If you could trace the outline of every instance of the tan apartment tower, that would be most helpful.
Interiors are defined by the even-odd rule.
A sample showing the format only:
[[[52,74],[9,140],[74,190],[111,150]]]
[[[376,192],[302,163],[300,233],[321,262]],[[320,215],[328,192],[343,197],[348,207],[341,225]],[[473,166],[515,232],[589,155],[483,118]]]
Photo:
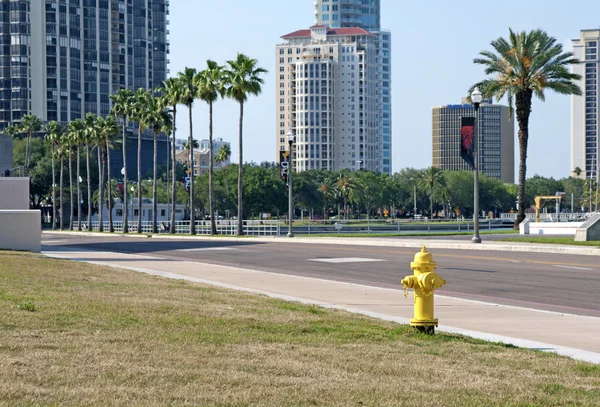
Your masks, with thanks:
[[[295,171],[318,170],[360,169],[380,172],[384,171],[381,123],[382,112],[377,93],[377,37],[361,28],[330,28],[323,25],[317,25],[307,29],[293,32],[282,37],[286,42],[276,47],[276,69],[278,77],[276,89],[276,160],[280,160],[278,152],[288,150],[286,135],[291,129],[297,136],[293,151]]]
[[[501,180],[505,183],[514,183],[514,119],[507,106],[493,104],[488,100],[480,105],[479,114],[479,167],[482,173],[488,177]],[[461,157],[460,130],[462,117],[475,117],[475,112],[472,105],[463,100],[463,104],[438,106],[432,107],[432,165],[443,170],[456,171],[471,169]]]

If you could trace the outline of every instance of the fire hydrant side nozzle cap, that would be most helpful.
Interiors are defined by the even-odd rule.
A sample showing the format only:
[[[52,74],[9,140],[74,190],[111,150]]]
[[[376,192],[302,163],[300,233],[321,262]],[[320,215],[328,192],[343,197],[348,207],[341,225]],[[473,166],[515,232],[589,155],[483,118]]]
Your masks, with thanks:
[[[412,269],[423,267],[430,267],[435,269],[437,265],[433,260],[431,253],[427,252],[426,246],[422,246],[421,251],[414,256],[414,261],[410,263]]]

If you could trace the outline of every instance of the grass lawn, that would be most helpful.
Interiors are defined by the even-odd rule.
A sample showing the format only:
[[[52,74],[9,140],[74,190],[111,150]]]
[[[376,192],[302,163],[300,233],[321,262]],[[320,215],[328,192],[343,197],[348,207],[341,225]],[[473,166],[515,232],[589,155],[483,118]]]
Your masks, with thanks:
[[[573,237],[514,237],[509,238],[503,238],[497,240],[516,242],[536,243],[551,244],[569,245],[590,246],[600,247],[600,241],[574,241]]]
[[[473,235],[473,231],[458,232],[454,231],[442,232],[424,232],[402,233],[367,233],[366,231],[362,233],[344,233],[342,228],[342,232],[338,235],[337,233],[312,235],[296,235],[302,237],[359,237],[369,238],[370,237],[396,237],[419,236],[445,236],[468,235]],[[520,231],[502,229],[502,230],[480,231],[480,235],[494,234],[518,234]]]
[[[343,312],[281,301],[261,296],[119,270],[13,252],[0,252],[0,405],[25,405],[254,406],[535,406],[600,405],[600,367],[548,353],[518,349],[442,333],[431,337],[416,334],[408,327]]]

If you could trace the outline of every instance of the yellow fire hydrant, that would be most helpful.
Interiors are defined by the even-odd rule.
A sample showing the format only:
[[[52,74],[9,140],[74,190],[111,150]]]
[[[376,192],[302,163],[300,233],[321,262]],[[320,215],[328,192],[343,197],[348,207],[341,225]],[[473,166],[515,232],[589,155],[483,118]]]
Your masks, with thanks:
[[[401,281],[405,290],[405,295],[409,295],[407,291],[410,287],[414,289],[414,318],[410,318],[411,325],[421,332],[429,334],[434,334],[434,328],[438,326],[438,319],[434,317],[434,297],[433,292],[444,285],[447,282],[434,271],[437,265],[433,260],[432,255],[427,251],[424,245],[420,252],[414,255],[414,260],[410,265],[415,275],[407,276]]]

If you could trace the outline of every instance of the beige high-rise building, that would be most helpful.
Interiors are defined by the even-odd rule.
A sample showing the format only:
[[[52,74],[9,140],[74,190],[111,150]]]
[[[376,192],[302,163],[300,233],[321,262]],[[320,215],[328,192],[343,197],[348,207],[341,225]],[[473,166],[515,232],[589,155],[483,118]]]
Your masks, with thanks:
[[[296,135],[293,164],[297,171],[316,169],[338,170],[344,168],[355,170],[360,169],[383,172],[382,134],[377,89],[377,36],[361,28],[330,28],[324,25],[315,25],[309,29],[296,31],[282,37],[286,42],[276,47],[276,68],[278,77],[276,95],[276,161],[280,160],[278,152],[288,150],[286,135],[291,129]]]
[[[514,183],[514,120],[507,106],[483,103],[479,107],[479,167],[481,172],[488,177],[498,179],[506,183]],[[462,117],[475,117],[474,107],[463,99],[463,104],[438,106],[432,107],[432,165],[443,170],[458,171],[471,169],[461,157],[461,141],[460,130]]]

